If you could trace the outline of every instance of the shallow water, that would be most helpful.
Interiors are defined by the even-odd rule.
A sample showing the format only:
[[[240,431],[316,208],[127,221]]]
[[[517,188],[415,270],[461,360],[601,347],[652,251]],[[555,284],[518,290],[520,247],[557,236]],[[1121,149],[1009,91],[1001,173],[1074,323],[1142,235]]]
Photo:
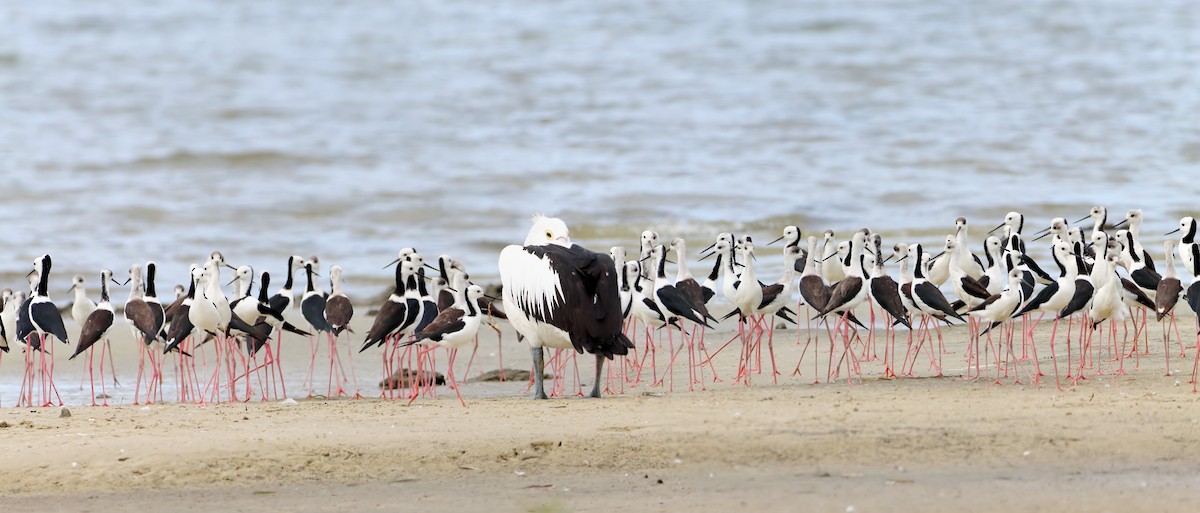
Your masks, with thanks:
[[[1072,1],[760,1],[730,2],[447,1],[385,5],[368,1],[122,2],[0,3],[0,167],[6,174],[0,211],[3,281],[15,289],[35,256],[47,251],[56,256],[54,297],[64,299],[70,274],[94,272],[152,258],[162,265],[161,293],[185,279],[186,266],[218,248],[233,262],[278,271],[292,252],[345,266],[352,295],[374,295],[391,280],[381,268],[403,245],[462,258],[477,280],[494,279],[498,248],[523,239],[530,213],[553,213],[568,221],[575,239],[600,250],[618,242],[632,247],[641,229],[705,240],[722,230],[751,231],[769,240],[788,222],[811,232],[869,226],[886,234],[937,243],[959,214],[990,228],[1009,210],[1022,210],[1037,227],[1053,216],[1082,217],[1092,204],[1107,204],[1116,215],[1133,206],[1146,209],[1148,235],[1165,232],[1190,208],[1200,148],[1195,112],[1200,111],[1200,21],[1192,2]]]

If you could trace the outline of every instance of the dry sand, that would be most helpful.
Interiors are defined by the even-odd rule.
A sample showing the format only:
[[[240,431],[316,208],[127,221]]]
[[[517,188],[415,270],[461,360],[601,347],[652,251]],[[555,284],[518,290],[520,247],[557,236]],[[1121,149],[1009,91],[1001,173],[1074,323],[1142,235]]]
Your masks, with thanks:
[[[4,458],[0,491],[7,509],[49,511],[413,511],[769,511],[1138,511],[1191,510],[1200,487],[1200,407],[1187,382],[1192,360],[1171,359],[1180,376],[1165,377],[1158,328],[1152,322],[1151,353],[1125,376],[1093,376],[1062,392],[1055,390],[1044,340],[1049,331],[1039,327],[1039,354],[1050,381],[1038,386],[961,380],[965,334],[961,328],[948,331],[947,377],[882,380],[878,362],[869,362],[861,387],[840,383],[812,385],[811,366],[799,377],[787,376],[800,354],[795,331],[780,332],[775,345],[784,374],[778,386],[762,373],[751,388],[729,384],[737,351],[721,353],[718,367],[726,381],[689,394],[681,371],[673,393],[644,385],[600,400],[571,398],[534,402],[517,386],[505,397],[469,397],[469,408],[462,408],[448,389],[414,403],[380,400],[302,400],[292,406],[275,402],[210,406],[182,405],[71,407],[72,416],[62,419],[58,408],[0,410]],[[527,366],[527,350],[506,336],[508,367]]]

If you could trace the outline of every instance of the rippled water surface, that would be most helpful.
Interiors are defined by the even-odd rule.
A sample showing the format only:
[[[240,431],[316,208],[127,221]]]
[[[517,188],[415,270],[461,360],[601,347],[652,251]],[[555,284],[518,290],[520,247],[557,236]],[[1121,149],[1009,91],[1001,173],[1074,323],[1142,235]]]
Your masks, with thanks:
[[[461,257],[479,280],[495,276],[495,256],[502,245],[523,240],[531,213],[546,212],[568,220],[575,238],[599,250],[617,242],[632,246],[644,227],[705,240],[722,229],[751,230],[771,239],[788,222],[809,232],[870,226],[887,234],[938,240],[959,214],[989,228],[1008,210],[1023,210],[1039,227],[1054,215],[1081,217],[1093,203],[1146,209],[1149,233],[1174,227],[1172,218],[1193,210],[1200,149],[1200,22],[1193,2],[1077,1],[716,1],[712,2],[474,1],[403,2],[270,0],[253,2],[7,2],[0,5],[0,194],[0,271],[14,288],[40,252],[56,255],[55,296],[63,298],[69,275],[155,258],[164,268],[160,289],[184,280],[186,265],[220,248],[233,263],[279,270],[292,252],[345,266],[353,294],[374,294],[391,279],[381,268],[402,245]]]

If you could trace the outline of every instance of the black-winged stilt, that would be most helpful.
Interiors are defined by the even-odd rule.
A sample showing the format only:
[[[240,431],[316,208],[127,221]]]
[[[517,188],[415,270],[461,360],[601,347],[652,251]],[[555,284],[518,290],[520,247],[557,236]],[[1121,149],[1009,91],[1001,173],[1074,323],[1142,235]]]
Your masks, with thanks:
[[[1053,282],[1045,286],[1034,296],[1026,302],[1023,307],[1014,314],[1014,318],[1030,313],[1039,312],[1043,315],[1048,312],[1055,316],[1049,342],[1056,378],[1056,388],[1061,389],[1061,383],[1057,363],[1057,356],[1055,348],[1055,339],[1060,318],[1057,313],[1065,308],[1074,295],[1079,269],[1069,244],[1064,240],[1057,238],[1052,247],[1051,256],[1060,270],[1060,276]],[[1071,331],[1071,325],[1069,320],[1068,335]],[[1042,319],[1040,315],[1035,325]]]
[[[482,316],[477,303],[483,296],[483,290],[479,285],[470,284],[461,293],[461,301],[456,301],[452,307],[441,310],[429,324],[416,332],[412,341],[407,343],[431,343],[448,350],[450,354],[447,375],[447,381],[454,389],[462,405],[466,406],[459,389],[460,384],[454,374],[454,364],[458,349],[473,342],[482,322]],[[414,393],[413,400],[418,395]]]
[[[967,312],[970,316],[991,324],[974,335],[974,353],[976,361],[976,378],[980,378],[978,363],[982,356],[979,348],[978,339],[980,335],[986,334],[989,348],[993,345],[991,331],[1009,320],[1023,304],[1023,289],[1021,285],[1022,275],[1020,270],[1014,268],[1008,272],[1008,279],[1001,293],[990,296]],[[1009,357],[1016,358],[1012,347],[1014,342],[1010,332],[1008,339],[1007,351],[1003,349],[1004,341],[1002,336],[1001,348],[993,350],[996,364],[996,384],[1000,383],[1000,359],[1003,352],[1005,374],[1007,376]],[[1016,371],[1016,382],[1019,383],[1019,367]]]
[[[53,380],[53,347],[45,343],[48,336],[52,336],[66,343],[70,343],[58,308],[48,296],[48,283],[52,260],[50,254],[44,254],[35,261],[33,275],[37,276],[37,283],[33,294],[22,307],[22,314],[26,320],[23,324],[19,317],[17,338],[27,342],[26,367],[26,376],[29,387],[23,397],[26,406],[32,406],[33,379],[32,366],[32,351],[38,351],[41,362],[39,372],[42,379],[42,406],[52,405],[51,394],[62,404]]]
[[[109,334],[114,325],[115,315],[111,302],[108,289],[108,281],[113,280],[112,271],[105,269],[100,272],[101,298],[81,324],[81,331],[74,352],[68,359],[72,359],[88,350],[88,373],[91,386],[91,392],[92,406],[96,406],[94,370],[94,345],[101,342],[106,342]],[[104,360],[105,344],[100,344],[100,373],[102,405],[108,406],[108,398],[104,382]],[[84,286],[76,282],[77,292]]]
[[[145,383],[146,399],[147,403],[154,402],[158,396],[156,392],[160,392],[161,378],[158,365],[159,357],[152,351],[147,356],[147,348],[153,344],[162,328],[163,315],[156,315],[156,310],[145,298],[145,293],[142,266],[135,264],[130,267],[128,283],[130,287],[129,295],[124,307],[124,316],[129,325],[135,341],[141,342],[138,346],[139,361],[137,379],[135,386],[134,404],[139,404],[143,382]],[[147,359],[149,359],[150,371],[148,377],[146,371]],[[157,313],[162,314],[160,304]]]
[[[336,391],[331,391],[330,394],[344,395],[345,391],[343,386],[347,381],[345,367],[350,367],[350,382],[355,391],[353,397],[361,397],[353,367],[352,354],[348,347],[347,355],[348,365],[343,364],[337,348],[337,342],[342,332],[349,329],[349,325],[354,313],[353,305],[343,290],[343,268],[338,265],[332,265],[329,271],[331,291],[325,303],[324,317],[331,329],[329,333],[330,344],[329,348],[330,360],[330,380],[338,383]]]

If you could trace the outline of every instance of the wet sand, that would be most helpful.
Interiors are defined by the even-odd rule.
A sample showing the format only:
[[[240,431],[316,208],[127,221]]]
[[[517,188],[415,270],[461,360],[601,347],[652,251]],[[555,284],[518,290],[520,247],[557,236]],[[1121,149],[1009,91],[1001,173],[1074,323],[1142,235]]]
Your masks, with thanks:
[[[765,372],[748,388],[729,383],[737,362],[736,343],[715,359],[725,382],[687,393],[683,370],[677,371],[675,392],[644,384],[601,399],[562,398],[539,402],[526,400],[522,384],[510,384],[511,396],[478,397],[465,385],[470,407],[462,408],[448,388],[414,402],[379,400],[301,400],[293,406],[276,402],[209,406],[179,405],[71,407],[72,416],[62,419],[58,408],[0,410],[6,462],[0,492],[16,510],[71,511],[170,511],[217,507],[231,511],[439,510],[492,511],[708,510],[973,511],[1120,511],[1188,508],[1200,486],[1196,470],[1200,408],[1188,382],[1192,361],[1171,357],[1177,376],[1165,377],[1158,327],[1151,323],[1150,354],[1126,362],[1127,375],[1111,375],[1116,362],[1102,362],[1108,375],[1093,375],[1061,392],[1055,389],[1045,339],[1049,330],[1039,326],[1039,354],[1047,378],[1039,386],[962,380],[965,331],[947,329],[946,377],[934,378],[918,363],[919,378],[880,380],[881,361],[865,362],[862,385],[813,383],[811,366],[799,377],[788,376],[801,351],[794,331],[780,331],[774,346],[784,373],[776,386]],[[507,367],[528,365],[525,348],[506,336]],[[709,334],[710,343],[730,333]]]

